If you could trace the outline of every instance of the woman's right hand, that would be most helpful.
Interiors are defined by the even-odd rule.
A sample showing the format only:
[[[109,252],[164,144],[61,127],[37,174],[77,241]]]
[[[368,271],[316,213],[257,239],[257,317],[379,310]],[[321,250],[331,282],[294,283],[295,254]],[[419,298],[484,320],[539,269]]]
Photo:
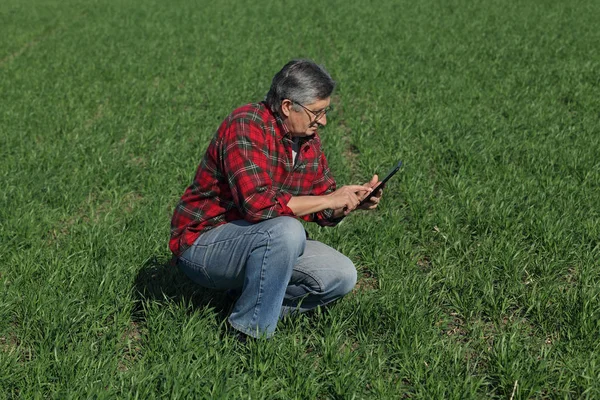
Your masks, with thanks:
[[[342,209],[345,215],[347,215],[357,207],[362,197],[370,192],[372,189],[362,185],[348,185],[342,187],[331,193],[328,196],[330,203],[330,208],[334,210]]]

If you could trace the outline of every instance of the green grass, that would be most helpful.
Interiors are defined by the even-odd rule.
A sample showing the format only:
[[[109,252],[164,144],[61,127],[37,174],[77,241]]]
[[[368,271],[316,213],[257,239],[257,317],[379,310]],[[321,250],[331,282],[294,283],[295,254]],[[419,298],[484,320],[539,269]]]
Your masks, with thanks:
[[[600,3],[593,1],[364,1],[211,2],[205,1],[3,0],[0,13],[0,397],[9,398],[405,398],[600,398],[600,55]],[[274,340],[240,344],[223,325],[229,305],[223,295],[197,288],[168,263],[169,222],[174,205],[189,182],[214,130],[235,106],[262,99],[275,72],[294,57],[309,57],[325,65],[339,84],[335,97],[336,110],[322,134],[332,169],[340,183],[365,182],[373,172],[383,174],[400,158],[406,167],[389,185],[379,211],[355,214],[334,230],[309,227],[312,236],[337,248],[355,261],[361,277],[358,290],[327,310],[283,321]]]

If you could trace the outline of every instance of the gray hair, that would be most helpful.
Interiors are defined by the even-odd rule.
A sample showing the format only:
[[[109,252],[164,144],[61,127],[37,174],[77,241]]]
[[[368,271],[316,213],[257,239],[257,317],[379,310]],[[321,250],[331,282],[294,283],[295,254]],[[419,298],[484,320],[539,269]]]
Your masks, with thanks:
[[[289,62],[274,76],[270,89],[266,96],[265,101],[272,111],[280,113],[281,109],[281,104],[284,99],[288,99],[294,102],[304,105],[313,103],[330,97],[335,87],[335,82],[323,67],[307,59],[297,59]],[[294,104],[294,108],[298,111],[299,107]]]

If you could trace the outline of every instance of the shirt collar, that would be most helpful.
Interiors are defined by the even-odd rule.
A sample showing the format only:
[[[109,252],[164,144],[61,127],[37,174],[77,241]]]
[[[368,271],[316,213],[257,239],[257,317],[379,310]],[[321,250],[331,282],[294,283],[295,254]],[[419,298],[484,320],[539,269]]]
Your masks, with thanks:
[[[291,140],[291,135],[287,126],[284,124],[283,119],[279,113],[273,111],[273,115],[274,115],[282,137],[289,136]]]

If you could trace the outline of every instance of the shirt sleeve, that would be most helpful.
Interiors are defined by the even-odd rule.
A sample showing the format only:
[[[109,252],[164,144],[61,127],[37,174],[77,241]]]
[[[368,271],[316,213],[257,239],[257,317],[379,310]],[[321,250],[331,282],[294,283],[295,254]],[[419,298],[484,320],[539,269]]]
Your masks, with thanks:
[[[270,153],[266,135],[259,121],[249,117],[240,116],[232,118],[226,129],[220,149],[223,168],[232,194],[233,200],[245,220],[254,223],[280,216],[295,216],[293,212],[287,205],[292,196],[288,193],[279,190],[274,186],[270,172],[278,170],[274,165],[283,155]]]
[[[336,190],[336,183],[332,174],[329,168],[327,160],[324,153],[320,150],[319,161],[319,170],[318,175],[313,184],[312,194],[319,196],[328,194]],[[321,226],[334,226],[343,220],[343,217],[339,218],[333,218],[334,209],[326,209],[303,217],[306,221],[315,222]]]

